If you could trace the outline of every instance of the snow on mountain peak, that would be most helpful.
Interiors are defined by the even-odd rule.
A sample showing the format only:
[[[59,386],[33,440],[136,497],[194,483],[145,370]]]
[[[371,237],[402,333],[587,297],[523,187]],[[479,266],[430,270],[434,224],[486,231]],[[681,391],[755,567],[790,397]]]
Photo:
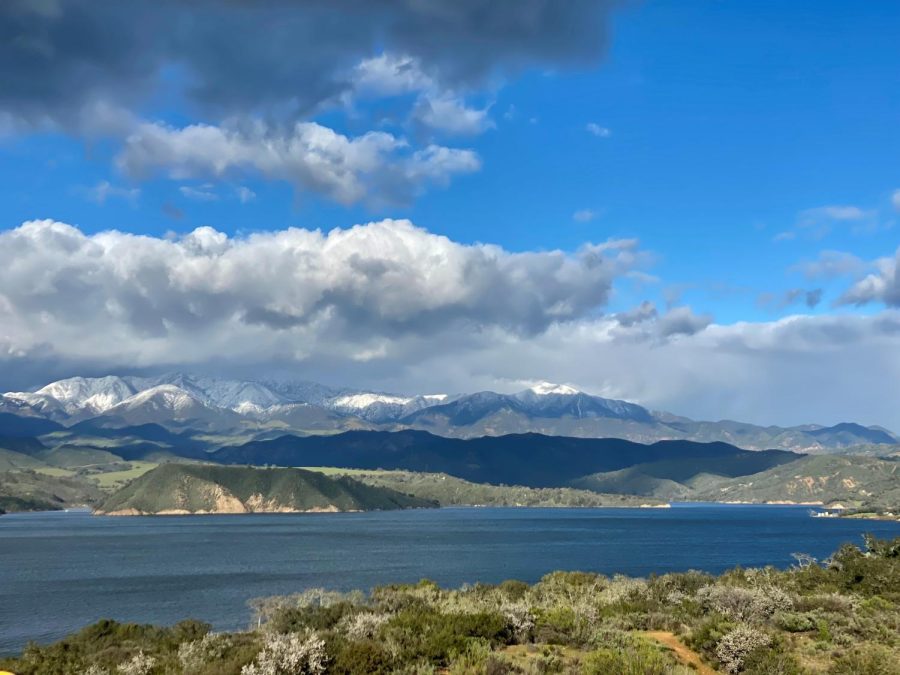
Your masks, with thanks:
[[[555,384],[547,382],[540,382],[529,388],[529,391],[539,396],[552,395],[574,395],[580,393],[578,389],[565,385]]]
[[[340,396],[332,400],[332,404],[338,408],[355,409],[364,409],[376,404],[380,404],[397,405],[402,406],[407,404],[413,399],[391,395],[371,393],[369,392]]]
[[[192,396],[185,390],[177,386],[169,384],[163,384],[142,391],[127,399],[120,404],[122,408],[131,409],[149,404],[177,412],[191,408],[202,403]]]

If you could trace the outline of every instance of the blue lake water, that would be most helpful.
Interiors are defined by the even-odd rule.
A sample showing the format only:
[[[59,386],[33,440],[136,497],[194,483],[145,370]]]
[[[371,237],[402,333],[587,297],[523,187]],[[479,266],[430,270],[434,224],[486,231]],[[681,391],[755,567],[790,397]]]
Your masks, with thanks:
[[[0,517],[0,654],[16,653],[29,639],[48,643],[101,618],[169,624],[190,617],[210,622],[218,629],[246,628],[250,619],[248,599],[318,587],[346,590],[430,578],[448,587],[476,581],[493,583],[512,578],[533,582],[554,569],[583,570],[639,576],[694,568],[716,573],[734,566],[791,565],[793,551],[824,558],[844,542],[862,543],[863,531],[883,536],[900,536],[900,523],[811,518],[807,507],[702,505],[677,505],[670,509],[541,509],[465,508],[352,514],[276,514],[118,518],[72,513],[17,514]]]

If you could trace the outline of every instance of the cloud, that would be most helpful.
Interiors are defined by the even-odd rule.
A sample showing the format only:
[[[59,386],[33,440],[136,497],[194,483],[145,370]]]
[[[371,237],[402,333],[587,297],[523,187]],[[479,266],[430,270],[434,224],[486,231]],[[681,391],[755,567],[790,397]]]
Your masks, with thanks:
[[[451,95],[444,95],[436,96],[426,95],[420,97],[413,111],[412,116],[415,121],[434,130],[455,135],[477,135],[496,126],[488,116],[488,108],[482,109],[469,108],[462,99]]]
[[[216,201],[219,199],[219,195],[212,190],[213,186],[209,184],[205,184],[199,187],[187,186],[179,186],[179,192],[185,197],[192,200],[205,202]]]
[[[608,128],[597,124],[593,122],[586,124],[586,129],[591,135],[602,138],[607,138],[611,136],[611,130]]]
[[[891,198],[891,202],[893,206],[896,211],[900,212],[900,189],[898,189],[893,191]]]
[[[877,209],[864,209],[858,206],[843,204],[835,204],[806,209],[800,212],[792,228],[778,233],[773,238],[773,242],[792,241],[802,238],[816,240],[822,239],[829,235],[836,227],[841,226],[848,228],[851,234],[858,235],[870,234],[891,227],[891,223],[881,223]]]
[[[19,389],[65,375],[144,369],[179,368],[253,377],[282,372],[332,383],[406,392],[431,391],[514,390],[526,379],[571,382],[587,390],[702,419],[732,418],[763,423],[832,423],[849,420],[900,427],[895,391],[900,372],[900,311],[890,309],[871,315],[791,316],[777,321],[720,325],[684,306],[661,313],[650,301],[619,314],[602,314],[617,282],[645,261],[634,240],[584,246],[573,254],[556,251],[512,253],[491,245],[464,245],[401,221],[384,221],[326,232],[289,229],[234,238],[205,227],[180,237],[159,238],[112,231],[89,234],[59,222],[35,221],[0,234],[0,388]]]
[[[419,62],[410,56],[404,56],[387,53],[383,53],[375,57],[363,59],[354,69],[352,79],[356,94],[367,95],[393,96],[432,89],[437,85],[429,76],[422,72]]]
[[[597,218],[599,214],[598,212],[592,209],[582,209],[573,213],[572,219],[577,222],[584,223],[589,222]]]
[[[854,283],[839,299],[837,305],[853,305],[860,306],[874,302],[880,302],[890,307],[900,307],[900,263],[900,248],[894,257],[887,257],[876,260],[872,265],[875,271]]]
[[[327,232],[292,229],[233,238],[204,226],[180,238],[159,238],[109,231],[89,236],[72,226],[52,221],[33,221],[0,234],[0,323],[8,349],[25,351],[47,344],[59,355],[99,358],[117,354],[146,364],[185,357],[203,360],[214,354],[233,357],[269,347],[274,353],[342,347],[345,357],[377,340],[499,328],[512,335],[541,333],[553,323],[575,321],[605,306],[615,280],[641,261],[635,241],[617,241],[585,246],[572,255],[558,251],[510,253],[496,246],[459,244],[403,221],[388,220]]]
[[[38,4],[24,0],[9,0],[0,4],[0,110],[33,121],[48,118],[64,120],[88,102],[99,100],[134,108],[164,86],[181,88],[192,104],[214,115],[231,116],[255,111],[300,116],[354,88],[360,80],[376,85],[403,80],[402,72],[383,77],[396,64],[370,62],[360,70],[359,65],[383,52],[401,54],[431,78],[450,88],[474,88],[499,75],[511,76],[529,67],[562,67],[595,62],[604,54],[610,13],[620,2],[613,0],[577,0],[560,5],[552,0],[525,0],[512,10],[507,4],[465,0],[374,2],[367,0],[258,0],[252,4],[227,0],[132,0],[120,3],[98,3],[93,0],[65,0]]]
[[[344,204],[381,199],[397,202],[406,202],[428,183],[446,184],[453,175],[478,171],[481,162],[474,151],[433,145],[410,153],[407,141],[385,132],[371,132],[352,138],[313,122],[301,122],[286,130],[268,127],[261,122],[220,126],[196,124],[178,128],[158,123],[142,123],[126,138],[124,147],[117,159],[118,166],[128,175],[137,178],[161,172],[173,179],[209,179],[258,174],[270,179],[286,181],[299,190],[317,192]]]
[[[793,270],[802,272],[807,279],[833,279],[844,276],[861,274],[868,266],[863,260],[856,256],[847,252],[827,250],[821,252],[816,260],[803,262],[793,267]]]
[[[809,289],[793,288],[778,294],[768,293],[761,294],[758,300],[759,305],[777,310],[782,310],[790,306],[798,304],[802,304],[809,309],[814,309],[820,304],[824,293],[824,289],[820,288]]]
[[[245,204],[255,200],[257,195],[254,191],[249,188],[245,186],[237,186],[235,189],[235,193],[239,201],[243,204]]]
[[[859,207],[851,205],[828,205],[809,209],[802,211],[800,217],[799,224],[805,227],[812,226],[817,224],[824,220],[839,221],[858,221],[870,216],[870,212],[864,210]]]
[[[122,199],[133,204],[138,200],[141,192],[139,188],[125,188],[116,186],[105,180],[102,180],[93,187],[86,191],[86,195],[90,200],[102,205],[112,198],[117,198]]]
[[[679,335],[690,336],[700,332],[709,326],[712,322],[712,316],[707,314],[696,315],[690,307],[684,306],[671,309],[658,320],[658,334],[663,338]]]

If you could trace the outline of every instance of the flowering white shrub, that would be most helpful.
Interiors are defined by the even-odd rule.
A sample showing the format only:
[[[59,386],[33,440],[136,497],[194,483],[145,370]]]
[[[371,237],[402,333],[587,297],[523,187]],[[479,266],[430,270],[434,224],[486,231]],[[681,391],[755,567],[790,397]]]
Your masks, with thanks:
[[[648,586],[645,580],[616,575],[600,593],[600,599],[602,603],[607,605],[630,599],[637,599],[646,597],[648,590]]]
[[[743,625],[734,629],[722,637],[716,647],[715,653],[722,665],[728,673],[739,673],[747,655],[759,648],[768,646],[771,642],[770,636],[749,626]]]
[[[82,672],[82,675],[109,675],[109,671],[107,669],[97,665],[92,665]]]
[[[156,658],[146,655],[141,651],[130,660],[117,666],[117,672],[123,675],[149,675],[156,662]]]
[[[535,625],[534,617],[527,605],[523,603],[510,603],[502,606],[500,610],[506,619],[507,623],[517,642],[524,642],[529,640]]]
[[[231,640],[228,636],[212,633],[208,633],[200,640],[182,643],[178,650],[178,659],[186,674],[200,670],[206,665],[221,659],[231,644]]]
[[[390,619],[390,615],[371,612],[363,612],[344,618],[339,627],[349,639],[353,640],[370,639],[375,636],[379,628],[383,625]]]
[[[325,672],[327,657],[324,641],[315,634],[307,636],[293,634],[289,635],[271,634],[267,636],[263,648],[257,657],[255,663],[244,666],[241,671],[242,675],[320,675]]]
[[[792,609],[794,605],[791,595],[776,587],[755,588],[751,589],[728,586],[711,585],[699,589],[697,597],[702,606],[708,611],[716,611],[733,620],[748,622],[763,621],[774,615],[776,611],[787,611]]]

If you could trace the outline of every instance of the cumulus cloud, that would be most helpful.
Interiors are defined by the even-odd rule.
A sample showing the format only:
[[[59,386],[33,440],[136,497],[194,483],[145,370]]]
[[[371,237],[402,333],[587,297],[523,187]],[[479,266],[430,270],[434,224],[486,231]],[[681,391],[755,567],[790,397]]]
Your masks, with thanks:
[[[137,236],[114,231],[90,234],[53,221],[35,221],[0,235],[0,386],[14,390],[65,375],[176,367],[253,377],[275,372],[332,383],[406,392],[429,391],[515,390],[525,379],[571,382],[587,390],[698,418],[731,418],[766,423],[862,421],[900,428],[894,392],[900,373],[900,312],[890,309],[874,315],[794,316],[771,322],[718,324],[684,306],[661,313],[650,301],[618,314],[602,314],[618,280],[645,262],[635,241],[613,241],[566,253],[557,251],[512,253],[491,245],[463,245],[400,221],[384,221],[326,233],[293,229],[234,238],[205,227],[178,238]]]
[[[873,264],[875,271],[867,275],[852,285],[838,300],[838,304],[853,305],[859,306],[874,302],[880,302],[891,307],[900,307],[900,252],[900,248],[894,257],[887,257],[876,260]]]
[[[343,346],[349,352],[374,340],[496,327],[511,334],[534,335],[554,323],[574,321],[605,306],[614,281],[640,261],[635,241],[617,241],[585,246],[572,255],[558,251],[514,253],[489,245],[464,246],[403,221],[385,221],[327,232],[291,229],[235,239],[206,226],[178,239],[162,239],[113,231],[88,235],[71,226],[53,221],[34,221],[0,234],[0,317],[7,349],[24,350],[47,344],[60,354],[100,357],[117,353],[158,363],[188,353],[201,360],[213,354],[233,356],[268,345],[275,352],[316,351],[326,344]]]
[[[345,204],[381,197],[394,201],[406,201],[427,183],[445,184],[454,174],[474,172],[480,168],[480,159],[474,151],[433,145],[410,153],[407,141],[386,132],[371,132],[351,138],[314,122],[300,122],[285,131],[257,122],[221,126],[196,124],[178,128],[159,123],[141,123],[126,139],[117,163],[126,174],[140,178],[160,171],[174,179],[205,179],[247,174],[259,174],[270,179],[286,181],[299,189],[318,192]]]
[[[457,135],[474,135],[479,134],[495,126],[488,116],[488,109],[469,108],[461,98],[447,94],[435,96],[427,95],[420,97],[412,113],[414,120],[423,125],[440,132]]]
[[[279,113],[305,113],[353,88],[354,78],[383,83],[376,71],[384,71],[390,64],[371,63],[361,72],[353,67],[383,51],[406,55],[433,78],[452,88],[475,86],[498,74],[510,75],[530,66],[562,66],[594,62],[604,53],[609,15],[618,0],[577,0],[560,5],[552,0],[526,0],[515,5],[466,0],[375,2],[368,0],[258,0],[252,4],[227,0],[131,0],[127,2],[96,2],[92,0],[57,0],[40,4],[28,0],[9,0],[0,4],[0,109],[25,118],[63,118],[86,103],[98,99],[129,107],[145,99],[161,86],[172,86],[161,74],[175,69],[191,102],[215,114],[234,115],[262,109]]]
[[[434,80],[423,72],[418,61],[411,56],[383,53],[377,56],[364,59],[354,68],[352,80],[355,92],[361,95],[368,95],[392,96],[431,89],[436,86]]]

